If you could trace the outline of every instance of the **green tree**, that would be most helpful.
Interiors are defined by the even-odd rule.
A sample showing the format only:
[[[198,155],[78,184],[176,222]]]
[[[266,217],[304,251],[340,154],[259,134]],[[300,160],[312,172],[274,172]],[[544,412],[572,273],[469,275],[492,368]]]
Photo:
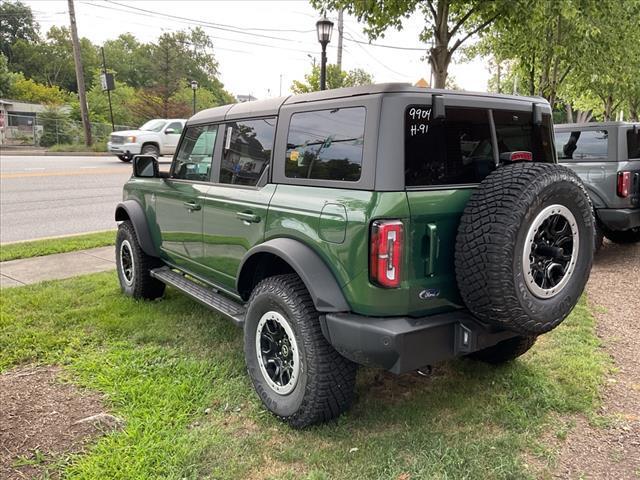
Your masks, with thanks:
[[[514,0],[511,9],[511,15],[498,17],[491,30],[484,35],[479,45],[473,51],[491,55],[498,62],[511,61],[515,81],[521,86],[521,90],[531,95],[539,95],[545,97],[554,106],[561,90],[568,77],[586,57],[594,30],[592,19],[597,13],[598,2],[594,0],[561,0],[534,2],[526,0]]]
[[[6,94],[12,99],[35,103],[40,103],[50,105],[62,105],[70,100],[70,94],[55,86],[50,86],[38,83],[31,79],[28,79],[21,73],[8,74],[11,76],[10,85]]]
[[[131,32],[121,35],[113,40],[109,40],[104,43],[104,47],[105,57],[109,70],[113,71],[118,81],[135,88],[152,87],[154,79],[148,72],[152,71],[151,45],[140,43]]]
[[[26,77],[51,86],[56,85],[65,90],[77,92],[75,69],[70,32],[66,27],[54,27],[47,32],[45,41],[32,42],[24,40],[17,40],[13,47],[13,60],[10,64],[10,68],[14,71],[22,71]],[[91,88],[93,81],[93,72],[100,64],[97,48],[87,38],[80,38],[80,44],[83,63],[86,88]]]
[[[135,88],[117,80],[115,84],[115,89],[110,92],[115,125],[136,126],[146,120],[135,113],[134,106],[138,97],[138,93]],[[89,112],[92,122],[99,123],[110,124],[111,122],[107,92],[102,90],[99,80],[100,71],[95,71],[94,76],[94,85],[87,93],[87,101],[89,108]],[[76,99],[72,104],[73,118],[80,121],[80,114],[79,103]]]
[[[4,54],[0,53],[0,97],[8,97],[10,88],[11,87],[13,78],[11,73],[9,72],[7,59]]]
[[[71,120],[69,114],[65,112],[58,107],[50,107],[38,115],[38,123],[44,128],[39,140],[39,146],[48,147],[57,144],[73,143],[77,138],[77,129]]]
[[[445,88],[448,70],[453,54],[472,37],[483,32],[499,17],[509,17],[513,0],[382,0],[374,1],[352,0],[311,0],[313,7],[322,10],[345,10],[367,24],[365,31],[371,40],[384,36],[384,32],[389,28],[401,29],[403,21],[414,13],[419,12],[425,20],[424,28],[419,35],[419,41],[430,42],[433,46],[424,49],[428,52],[428,58],[434,73],[434,87]]]
[[[361,69],[354,69],[347,72],[339,69],[337,65],[329,64],[327,68],[326,84],[328,89],[365,85],[373,83],[373,77],[368,73]],[[295,93],[306,93],[320,90],[320,66],[313,66],[311,73],[305,74],[304,81],[294,80],[290,89]]]
[[[35,43],[39,40],[39,26],[33,16],[31,8],[19,1],[14,2],[8,1],[0,2],[0,53],[4,54],[11,62],[12,56],[12,46],[19,40]]]

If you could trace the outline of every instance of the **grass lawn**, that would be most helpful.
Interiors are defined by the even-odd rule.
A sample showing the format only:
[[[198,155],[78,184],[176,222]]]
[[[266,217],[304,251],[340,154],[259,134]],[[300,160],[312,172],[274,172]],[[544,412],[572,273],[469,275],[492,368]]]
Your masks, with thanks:
[[[67,478],[151,479],[156,478],[248,478],[369,479],[373,478],[504,479],[532,478],[553,464],[553,451],[541,440],[543,432],[563,438],[570,424],[562,415],[581,411],[592,416],[598,403],[598,390],[609,363],[594,332],[594,321],[583,300],[565,323],[539,341],[532,351],[514,363],[496,368],[463,359],[435,367],[432,377],[424,378],[413,374],[397,377],[371,369],[359,370],[357,399],[351,411],[334,423],[300,431],[291,430],[262,409],[246,375],[241,348],[241,331],[173,290],[160,302],[137,302],[121,296],[114,273],[105,273],[2,291],[0,326],[0,372],[24,363],[61,364],[73,382],[104,393],[111,411],[127,420],[125,430],[102,437],[86,454],[63,459],[53,466]]]
[[[104,246],[114,245],[116,233],[114,229],[110,231],[99,232],[52,239],[28,241],[3,245],[0,246],[0,261],[5,261],[73,251]]]

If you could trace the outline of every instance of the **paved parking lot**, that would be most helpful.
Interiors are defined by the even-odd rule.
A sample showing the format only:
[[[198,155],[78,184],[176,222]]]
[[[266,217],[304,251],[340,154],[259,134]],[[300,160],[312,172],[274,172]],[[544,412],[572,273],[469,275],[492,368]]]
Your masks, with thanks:
[[[115,228],[113,217],[114,207],[121,198],[123,185],[130,176],[131,165],[119,161],[116,157],[76,156],[11,156],[0,153],[0,243],[104,230]],[[168,168],[170,157],[161,158],[162,168]]]

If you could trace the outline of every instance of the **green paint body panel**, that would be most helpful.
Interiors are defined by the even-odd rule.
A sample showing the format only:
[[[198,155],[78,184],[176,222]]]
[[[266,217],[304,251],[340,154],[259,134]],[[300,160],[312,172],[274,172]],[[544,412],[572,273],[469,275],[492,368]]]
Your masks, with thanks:
[[[138,200],[145,209],[153,240],[165,260],[233,293],[241,262],[248,250],[267,240],[284,237],[295,239],[312,248],[325,262],[335,277],[353,313],[371,316],[421,316],[449,311],[463,307],[456,285],[454,265],[454,246],[459,220],[472,189],[430,190],[414,190],[399,192],[384,192],[271,184],[255,189],[243,189],[217,185],[181,182],[159,179],[132,179],[125,188],[125,198]],[[371,222],[377,219],[400,219],[404,224],[405,236],[401,287],[393,289],[380,288],[369,281],[369,238]],[[238,217],[238,212],[255,214],[257,221],[249,222]],[[189,210],[188,203],[201,206],[199,210]]]

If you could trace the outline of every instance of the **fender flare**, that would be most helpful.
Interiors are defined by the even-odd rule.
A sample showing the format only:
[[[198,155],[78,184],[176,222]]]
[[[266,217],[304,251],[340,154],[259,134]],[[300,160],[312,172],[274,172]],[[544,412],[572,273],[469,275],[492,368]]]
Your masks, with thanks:
[[[129,219],[133,225],[139,243],[143,251],[148,255],[159,258],[159,254],[153,241],[148,227],[147,220],[144,210],[140,203],[134,200],[126,200],[117,205],[115,213],[115,219],[117,222]]]
[[[595,189],[590,185],[585,182],[583,182],[591,200],[593,207],[596,210],[602,208],[607,208],[607,204],[604,199],[605,197],[599,191]]]
[[[240,264],[236,284],[237,291],[241,292],[246,283],[252,281],[249,277],[250,268],[246,268],[259,253],[266,253],[277,256],[289,265],[303,281],[312,298],[316,309],[320,312],[345,312],[351,310],[334,275],[319,255],[309,247],[301,242],[290,238],[277,238],[265,242],[250,249],[245,255]]]

